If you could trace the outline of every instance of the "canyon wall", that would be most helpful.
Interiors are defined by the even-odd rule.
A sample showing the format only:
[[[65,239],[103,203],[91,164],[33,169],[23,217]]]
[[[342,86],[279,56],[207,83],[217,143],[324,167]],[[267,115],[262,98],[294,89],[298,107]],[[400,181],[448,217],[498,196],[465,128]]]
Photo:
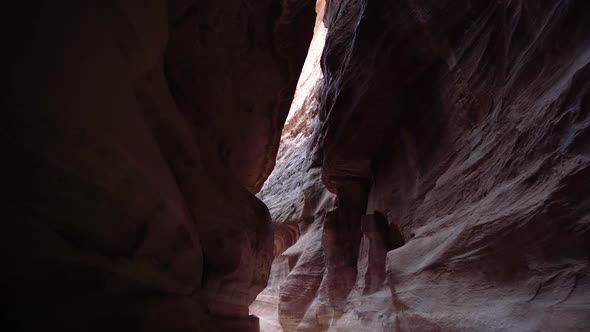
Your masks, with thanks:
[[[230,0],[165,0],[37,1],[7,5],[1,16],[3,84],[0,144],[3,150],[1,246],[3,298],[2,327],[11,331],[257,331],[259,324],[268,331],[590,331],[590,12],[588,0],[328,0]],[[293,101],[293,94],[307,52],[308,58]],[[316,6],[315,38],[308,53]]]
[[[0,129],[4,158],[2,168],[2,248],[4,299],[8,309],[2,313],[4,328],[13,331],[258,331],[258,320],[248,314],[248,306],[267,283],[272,255],[272,231],[267,207],[254,196],[274,166],[280,134],[312,34],[315,2],[306,0],[276,1],[222,1],[163,0],[79,1],[62,0],[12,4],[2,12],[3,63],[6,73],[2,99],[3,119]]]
[[[276,169],[260,196],[270,207],[276,229],[291,225],[291,235],[280,237],[269,285],[250,309],[269,321],[268,330],[305,331],[585,331],[590,329],[590,64],[590,3],[582,0],[444,1],[329,0],[323,20],[328,30],[321,62],[324,77],[317,98],[315,88],[308,95],[320,105],[306,105],[316,120],[306,120],[312,132],[286,144]]]

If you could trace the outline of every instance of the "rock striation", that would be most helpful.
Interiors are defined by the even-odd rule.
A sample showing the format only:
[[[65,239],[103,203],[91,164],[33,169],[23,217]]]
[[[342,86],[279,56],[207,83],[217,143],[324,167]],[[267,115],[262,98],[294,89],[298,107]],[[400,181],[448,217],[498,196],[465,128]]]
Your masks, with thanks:
[[[326,2],[319,0],[316,6],[317,17],[314,34],[300,78],[288,118],[283,131],[275,168],[257,196],[269,207],[274,229],[275,255],[268,284],[264,290],[250,307],[250,312],[261,319],[261,331],[267,332],[281,331],[282,327],[297,326],[314,298],[323,275],[324,261],[322,242],[323,219],[326,213],[334,209],[335,196],[326,189],[321,180],[321,166],[313,156],[317,154],[318,146],[314,134],[320,125],[318,116],[319,108],[318,95],[322,80],[320,61],[327,31],[322,19]]]
[[[270,206],[274,224],[296,223],[302,230],[297,241],[274,260],[270,284],[254,304],[266,301],[266,313],[272,313],[285,331],[583,331],[590,329],[590,194],[590,22],[588,1],[419,1],[331,0],[326,3],[324,22],[328,30],[321,62],[323,77],[319,91],[319,106],[303,106],[317,111],[317,121],[312,126],[311,147],[304,150],[287,142],[276,169],[260,196]],[[285,189],[271,179],[295,177],[319,187],[317,196],[302,191],[278,205],[274,193]],[[301,212],[302,203],[325,208],[312,216]],[[295,172],[287,165],[303,161],[302,154],[309,165]],[[309,178],[310,168],[322,180],[320,185]],[[333,195],[331,204],[324,205],[324,197]],[[309,96],[318,94],[310,88]]]

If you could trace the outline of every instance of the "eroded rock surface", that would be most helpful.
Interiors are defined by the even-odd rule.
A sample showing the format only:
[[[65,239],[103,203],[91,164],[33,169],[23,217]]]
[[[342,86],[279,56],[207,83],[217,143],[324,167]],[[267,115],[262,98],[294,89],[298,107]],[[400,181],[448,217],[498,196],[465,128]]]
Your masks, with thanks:
[[[270,332],[293,329],[298,326],[317,294],[324,272],[324,253],[322,242],[325,214],[335,208],[334,195],[327,190],[321,180],[321,159],[314,133],[319,130],[318,105],[318,94],[322,79],[320,60],[327,31],[322,19],[325,7],[324,1],[319,0],[316,6],[317,16],[314,34],[298,85],[288,118],[283,131],[275,168],[258,196],[269,208],[273,222],[275,241],[275,259],[272,266],[269,282],[266,288],[257,298],[250,308],[250,312],[261,318],[261,330]]]
[[[3,197],[2,283],[6,289],[3,296],[10,308],[4,314],[12,331],[258,331],[258,318],[248,316],[248,306],[266,285],[272,258],[272,231],[267,207],[254,196],[273,167],[280,134],[311,37],[315,15],[313,1],[134,1],[62,1],[15,4],[2,12],[3,64],[7,73],[2,102],[4,115],[0,130],[5,160],[2,173]]]
[[[311,136],[315,147],[306,150],[307,158],[322,173],[322,182],[336,197],[336,205],[313,217],[297,241],[274,261],[273,274],[279,276],[263,293],[278,294],[278,320],[285,331],[584,331],[590,329],[590,198],[590,4],[586,1],[415,1],[328,0],[325,19],[328,30],[322,61],[324,80],[320,91],[318,121]],[[300,212],[290,212],[287,201],[270,208],[276,224],[288,220],[305,225]],[[291,178],[293,172],[279,161],[275,177]],[[262,199],[272,201],[273,189],[269,187]]]

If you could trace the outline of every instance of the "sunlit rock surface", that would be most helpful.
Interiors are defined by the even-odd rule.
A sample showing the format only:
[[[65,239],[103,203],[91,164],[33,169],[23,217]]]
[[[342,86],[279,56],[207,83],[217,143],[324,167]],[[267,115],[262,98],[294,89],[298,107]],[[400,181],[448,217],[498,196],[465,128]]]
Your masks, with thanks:
[[[316,6],[317,16],[314,34],[300,78],[288,118],[283,131],[275,168],[258,196],[269,208],[273,222],[275,243],[274,248],[275,257],[267,287],[257,298],[250,308],[250,312],[260,317],[262,331],[281,331],[282,327],[295,328],[304,315],[315,296],[324,271],[322,241],[323,219],[326,212],[334,209],[334,195],[328,192],[321,182],[317,153],[317,142],[314,138],[313,134],[319,124],[318,113],[318,90],[321,84],[322,74],[320,67],[320,60],[327,31],[322,19],[325,6],[324,1],[318,1]]]

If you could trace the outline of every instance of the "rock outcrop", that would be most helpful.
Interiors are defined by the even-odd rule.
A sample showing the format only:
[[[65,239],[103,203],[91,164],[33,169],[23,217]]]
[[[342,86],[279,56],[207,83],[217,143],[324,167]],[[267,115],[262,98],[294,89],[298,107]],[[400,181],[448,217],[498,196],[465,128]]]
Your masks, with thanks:
[[[167,1],[61,1],[14,4],[2,13],[3,63],[7,76],[2,101],[3,121],[0,127],[4,157],[2,176],[3,194],[2,284],[6,287],[3,297],[10,308],[3,313],[12,331],[258,331],[258,320],[248,315],[248,306],[266,285],[272,258],[272,232],[268,209],[254,196],[273,167],[281,131],[312,34],[315,1]]]
[[[309,139],[313,146],[300,153],[297,147],[286,148],[272,178],[301,179],[311,184],[308,168],[321,173],[322,184],[337,197],[335,204],[322,205],[325,195],[292,194],[299,201],[290,212],[291,198],[270,207],[275,225],[288,221],[302,227],[298,241],[275,259],[270,285],[253,305],[266,301],[266,316],[275,316],[284,331],[583,331],[590,329],[590,194],[590,3],[582,0],[546,1],[422,1],[328,0],[324,20],[328,30],[322,61],[324,79],[320,90],[318,120]],[[268,183],[261,197],[265,202],[280,202],[273,195],[279,184]],[[316,214],[301,213],[303,199],[308,205],[326,207]],[[302,167],[298,173],[285,166],[303,159],[312,167]]]

